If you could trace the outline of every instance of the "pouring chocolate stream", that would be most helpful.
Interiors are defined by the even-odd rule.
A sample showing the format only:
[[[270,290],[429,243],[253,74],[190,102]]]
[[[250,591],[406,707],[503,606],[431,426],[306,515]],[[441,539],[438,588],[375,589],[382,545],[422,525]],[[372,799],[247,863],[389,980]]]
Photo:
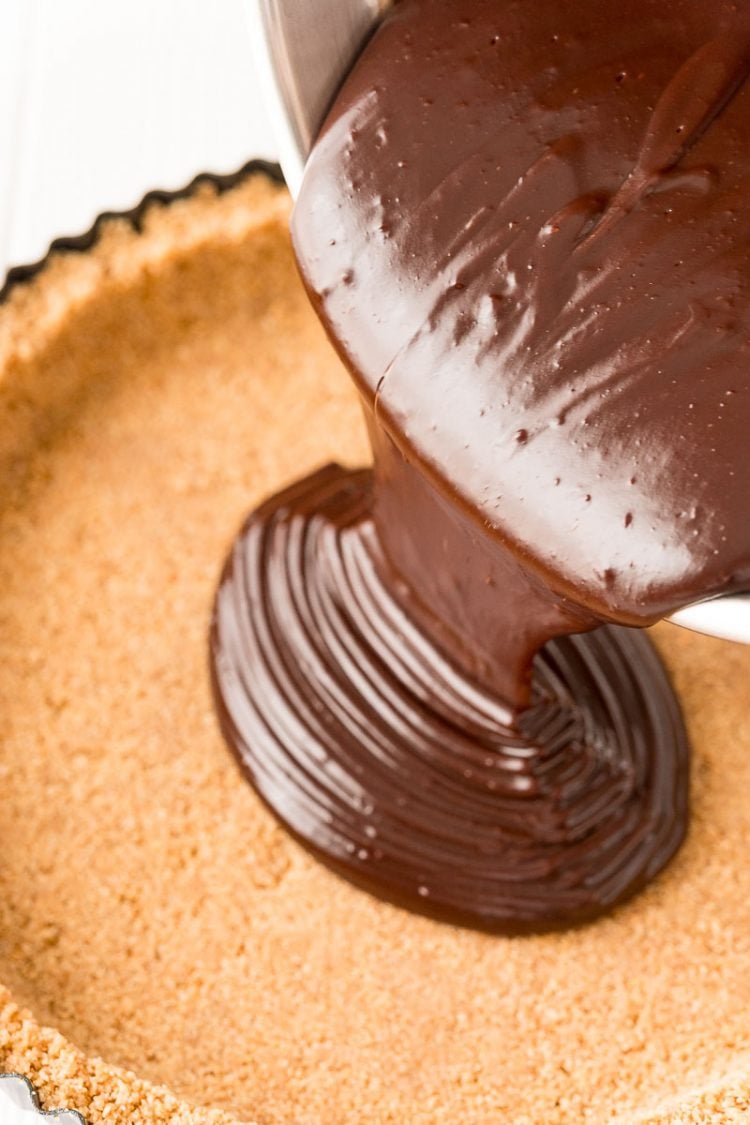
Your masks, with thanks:
[[[220,587],[212,635],[214,682],[224,732],[260,793],[293,832],[336,868],[389,898],[493,929],[576,921],[605,909],[640,886],[666,863],[684,835],[687,780],[685,736],[672,692],[645,635],[620,626],[648,624],[687,602],[750,585],[750,478],[743,455],[750,416],[748,182],[750,20],[734,5],[623,0],[616,19],[594,0],[563,9],[558,2],[401,0],[372,37],[337,98],[308,164],[292,225],[296,251],[309,293],[361,391],[375,456],[372,474],[329,469],[254,512],[237,542]]]

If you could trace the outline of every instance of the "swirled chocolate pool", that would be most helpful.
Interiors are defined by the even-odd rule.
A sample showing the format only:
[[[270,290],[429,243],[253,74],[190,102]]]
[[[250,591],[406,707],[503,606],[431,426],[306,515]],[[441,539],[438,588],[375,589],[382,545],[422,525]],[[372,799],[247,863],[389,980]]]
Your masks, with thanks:
[[[251,515],[235,543],[221,580],[212,627],[212,672],[222,728],[257,791],[294,834],[337,870],[389,899],[460,922],[501,930],[574,923],[609,908],[652,878],[678,849],[686,828],[688,753],[678,702],[645,633],[635,630],[696,599],[750,586],[750,236],[750,8],[702,0],[621,0],[615,10],[597,0],[400,0],[373,35],[337,97],[309,161],[292,224],[297,258],[312,300],[361,393],[374,455],[373,468],[354,471],[333,464],[275,496]]]

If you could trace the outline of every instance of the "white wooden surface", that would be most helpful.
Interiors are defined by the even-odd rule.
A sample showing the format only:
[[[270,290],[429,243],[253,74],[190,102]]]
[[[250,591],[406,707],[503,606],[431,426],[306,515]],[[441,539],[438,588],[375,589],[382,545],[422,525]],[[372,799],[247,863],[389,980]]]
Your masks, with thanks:
[[[200,171],[231,172],[253,156],[275,157],[275,145],[257,86],[242,0],[0,0],[0,282],[9,266],[38,260],[54,237],[82,233],[102,210],[129,208],[151,188],[180,188]]]

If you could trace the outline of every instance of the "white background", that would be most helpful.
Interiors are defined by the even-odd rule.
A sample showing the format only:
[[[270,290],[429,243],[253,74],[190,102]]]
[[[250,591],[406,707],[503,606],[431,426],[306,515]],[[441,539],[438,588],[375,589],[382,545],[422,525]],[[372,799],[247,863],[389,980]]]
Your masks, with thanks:
[[[53,237],[83,233],[101,211],[129,209],[151,188],[179,189],[200,171],[232,172],[254,156],[275,158],[276,148],[258,88],[242,0],[0,0],[0,288],[8,266],[33,262],[43,255]]]

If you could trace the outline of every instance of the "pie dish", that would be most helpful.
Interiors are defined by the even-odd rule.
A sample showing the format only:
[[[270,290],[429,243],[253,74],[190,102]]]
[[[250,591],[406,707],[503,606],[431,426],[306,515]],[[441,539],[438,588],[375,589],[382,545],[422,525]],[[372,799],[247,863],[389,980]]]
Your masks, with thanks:
[[[662,626],[652,631],[683,703],[693,749],[691,832],[675,862],[645,893],[601,921],[566,933],[505,939],[419,918],[360,892],[318,864],[275,823],[239,774],[219,735],[211,703],[205,647],[211,604],[225,552],[246,511],[271,492],[324,463],[361,464],[368,452],[355,394],[305,299],[287,240],[289,197],[267,170],[254,165],[229,182],[202,182],[177,199],[152,198],[133,218],[108,218],[71,253],[60,248],[32,275],[13,278],[0,309],[0,603],[2,615],[0,885],[0,1069],[29,1077],[46,1105],[81,1111],[89,1125],[396,1122],[725,1122],[750,1116],[750,869],[744,855],[750,827],[750,650]]]

